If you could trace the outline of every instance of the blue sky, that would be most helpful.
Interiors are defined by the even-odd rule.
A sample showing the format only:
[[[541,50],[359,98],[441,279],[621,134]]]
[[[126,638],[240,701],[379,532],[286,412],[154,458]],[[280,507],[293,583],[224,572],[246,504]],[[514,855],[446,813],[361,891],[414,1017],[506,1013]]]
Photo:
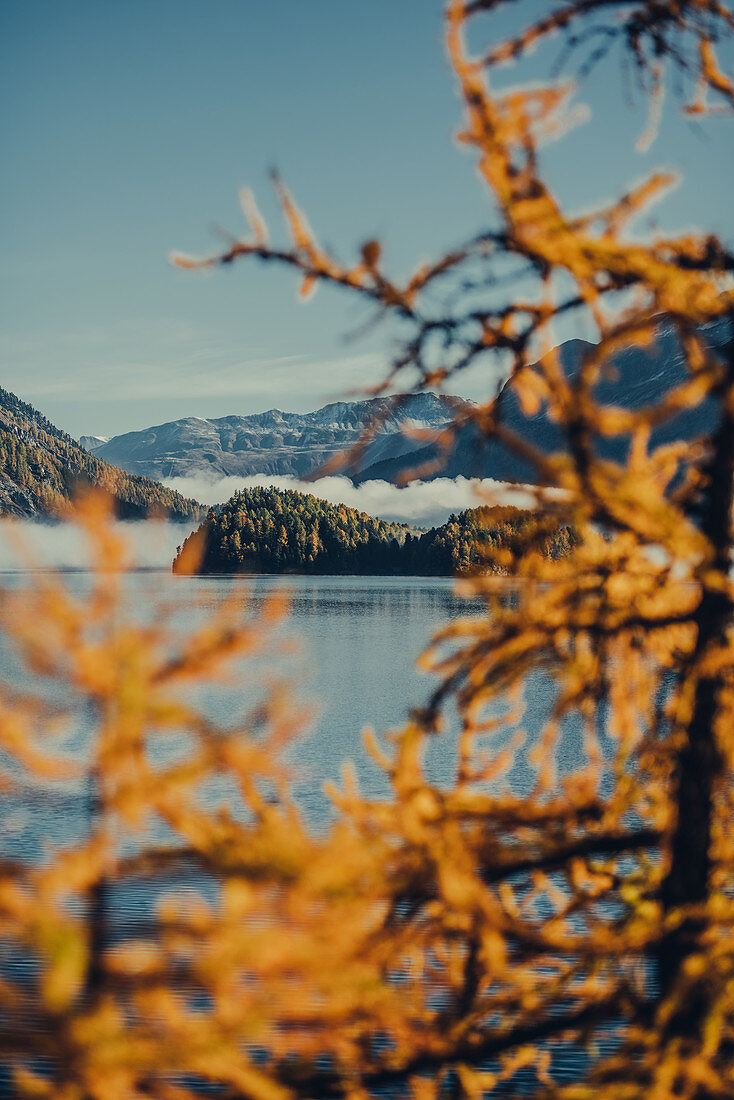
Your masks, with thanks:
[[[381,329],[358,341],[344,340],[366,318],[362,307],[337,292],[320,291],[307,306],[297,303],[289,274],[245,265],[199,277],[174,270],[166,263],[170,249],[204,253],[214,247],[211,225],[241,230],[237,188],[251,184],[274,228],[277,216],[267,182],[267,170],[277,164],[320,237],[348,257],[361,241],[376,235],[383,241],[388,266],[395,273],[484,227],[493,214],[468,156],[452,143],[461,112],[442,46],[440,0],[80,0],[4,0],[0,14],[0,72],[2,164],[0,171],[0,385],[18,393],[71,433],[112,434],[187,415],[214,416],[278,408],[307,410],[379,378],[390,351],[390,332]],[[653,215],[664,229],[706,228],[732,239],[731,200],[734,159],[733,124],[718,119],[696,125],[680,118],[672,99],[658,140],[646,156],[633,151],[646,115],[626,102],[617,63],[610,62],[581,87],[578,98],[591,104],[593,120],[545,152],[547,173],[571,208],[584,208],[660,166],[681,168],[685,181]],[[533,0],[523,11],[547,8]]]

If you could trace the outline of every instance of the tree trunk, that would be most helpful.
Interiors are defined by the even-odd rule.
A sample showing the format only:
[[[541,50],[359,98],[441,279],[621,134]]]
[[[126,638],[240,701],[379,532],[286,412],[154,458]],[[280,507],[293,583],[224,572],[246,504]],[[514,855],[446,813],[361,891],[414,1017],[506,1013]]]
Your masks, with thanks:
[[[682,907],[694,907],[705,903],[710,887],[712,822],[716,784],[723,767],[714,732],[718,703],[718,677],[697,674],[704,655],[724,643],[732,618],[732,604],[727,593],[706,587],[695,616],[697,639],[687,674],[697,676],[692,716],[676,763],[677,817],[671,843],[671,863],[660,893],[665,916]],[[713,438],[700,526],[713,548],[712,568],[725,577],[731,568],[731,513],[734,483],[734,314],[728,315],[729,338],[725,353],[726,374],[720,390],[721,421]],[[658,954],[660,988],[659,1001],[663,1001],[673,993],[686,960],[695,949],[705,923],[703,916],[690,914],[663,938]],[[708,1012],[705,976],[669,1021],[669,1035],[696,1037]]]

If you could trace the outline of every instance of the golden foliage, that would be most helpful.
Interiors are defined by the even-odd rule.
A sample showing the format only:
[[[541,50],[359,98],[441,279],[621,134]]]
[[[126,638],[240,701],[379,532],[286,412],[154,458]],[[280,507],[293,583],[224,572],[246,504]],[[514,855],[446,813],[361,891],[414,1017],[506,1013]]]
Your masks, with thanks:
[[[446,44],[465,107],[463,139],[476,149],[480,172],[504,223],[398,282],[384,274],[380,244],[371,240],[348,268],[323,249],[282,183],[276,182],[293,245],[276,250],[248,193],[242,199],[254,235],[204,264],[250,255],[294,268],[306,292],[320,281],[348,287],[414,326],[386,385],[412,370],[417,388],[437,386],[469,364],[509,356],[511,386],[529,411],[544,408],[563,430],[565,450],[550,457],[506,428],[501,401],[456,408],[455,426],[470,420],[536,465],[538,511],[585,534],[570,553],[553,561],[532,547],[500,563],[508,578],[480,577],[463,583],[486,604],[484,613],[446,626],[423,659],[441,678],[433,697],[407,727],[370,749],[391,780],[392,798],[377,803],[361,797],[350,772],[333,796],[340,813],[326,836],[310,837],[289,799],[277,750],[299,723],[278,691],[236,730],[213,728],[182,689],[208,678],[234,656],[255,655],[279,608],[269,608],[262,623],[214,620],[174,651],[163,620],[144,625],[123,621],[116,575],[105,572],[84,602],[51,582],[38,587],[30,626],[13,613],[13,593],[4,594],[4,623],[32,669],[70,685],[95,708],[97,730],[87,768],[95,795],[89,836],[30,867],[5,861],[0,896],[2,940],[40,962],[30,986],[2,973],[7,1025],[5,1052],[27,1096],[201,1096],[207,1084],[235,1097],[363,1097],[396,1089],[415,1098],[509,1094],[603,1100],[734,1096],[734,664],[731,507],[734,482],[734,258],[711,236],[641,238],[630,233],[630,220],[671,181],[656,175],[612,205],[579,217],[566,214],[539,174],[537,143],[567,125],[568,88],[493,89],[493,68],[561,30],[579,43],[591,17],[609,42],[620,40],[658,96],[663,58],[692,70],[695,110],[703,110],[706,92],[731,101],[732,87],[715,56],[717,40],[733,22],[728,6],[711,0],[569,0],[510,40],[473,57],[466,46],[466,23],[499,7],[499,0],[450,0]],[[685,374],[654,407],[631,410],[600,399],[597,384],[620,349],[651,346],[664,322],[684,352]],[[190,860],[217,888],[163,899],[148,934],[116,943],[102,926],[110,885],[129,876],[159,876]],[[62,767],[38,700],[6,693],[0,725],[8,783],[19,769],[63,783]],[[525,300],[433,312],[423,292],[455,274],[480,270],[478,289],[509,259],[537,277]],[[515,795],[506,775],[523,736],[523,694],[529,678],[543,673],[555,682],[555,709],[528,755],[536,786],[528,798]],[[439,790],[426,776],[422,760],[428,740],[441,734],[443,701],[457,699],[463,726],[455,782]],[[571,377],[550,345],[554,318],[591,315],[600,338]],[[718,424],[699,446],[657,445],[652,430],[707,399],[717,404]],[[556,746],[567,721],[579,722],[586,762],[571,774],[558,774]],[[242,810],[208,810],[197,796],[212,774],[229,777]],[[122,553],[90,504],[83,516],[105,569]],[[148,743],[175,732],[192,746],[185,760],[156,765]],[[557,1082],[556,1056],[585,1047],[590,1055],[570,1083]],[[596,441],[624,433],[631,442],[624,460],[602,458]],[[173,841],[152,849],[146,839],[151,820],[165,821]],[[725,334],[713,350],[703,325]],[[34,1031],[22,1022],[40,1012],[44,1026]],[[51,1074],[32,1062],[39,1053],[51,1059]]]

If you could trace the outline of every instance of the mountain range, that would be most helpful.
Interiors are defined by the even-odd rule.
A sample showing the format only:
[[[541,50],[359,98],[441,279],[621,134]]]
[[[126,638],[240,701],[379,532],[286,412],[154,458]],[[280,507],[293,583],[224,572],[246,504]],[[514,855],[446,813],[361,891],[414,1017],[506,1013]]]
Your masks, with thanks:
[[[128,471],[163,480],[203,473],[216,477],[258,475],[308,477],[357,443],[368,424],[378,423],[374,437],[367,446],[358,464],[340,463],[339,470],[348,474],[355,483],[375,477],[389,479],[392,472],[409,463],[417,442],[403,432],[407,427],[439,431],[451,417],[454,400],[428,392],[408,396],[397,408],[388,398],[330,404],[312,413],[290,413],[275,409],[253,415],[231,415],[211,420],[193,416],[114,437],[106,442],[95,442],[96,437],[85,436],[79,441],[99,457]],[[385,472],[373,474],[372,469],[378,466]]]
[[[217,482],[221,477],[250,475],[312,477],[327,464],[356,483],[372,480],[393,481],[407,471],[436,462],[436,468],[419,473],[425,481],[433,477],[486,477],[508,482],[532,483],[536,475],[532,467],[496,439],[487,440],[471,422],[457,430],[445,455],[440,452],[438,437],[448,424],[458,399],[427,392],[407,396],[398,406],[389,398],[334,403],[308,414],[272,410],[258,414],[207,419],[192,417],[113,437],[85,436],[78,443],[13,394],[0,388],[0,515],[45,516],[80,485],[101,485],[114,496],[120,516],[141,517],[151,508],[167,512],[173,520],[196,519],[204,515],[201,505],[159,484],[164,480],[202,474]],[[594,388],[600,401],[631,409],[652,405],[685,377],[687,370],[673,331],[661,328],[654,346],[624,350],[611,360]],[[497,397],[504,424],[545,454],[563,450],[567,444],[559,427],[542,408],[532,415],[525,413],[512,383],[507,383]],[[651,442],[690,441],[711,432],[718,420],[716,402],[709,398],[655,427]],[[590,344],[574,339],[560,346],[560,359],[568,376],[573,379]],[[623,458],[630,441],[621,435],[596,439],[598,453],[617,460]],[[370,423],[375,431],[356,459],[345,459],[341,453],[354,447]],[[727,334],[714,325],[707,334],[712,345],[720,346]]]
[[[223,477],[256,475],[310,477],[328,463],[338,463],[329,471],[347,475],[355,484],[374,479],[393,481],[406,471],[434,464],[436,468],[420,472],[421,479],[464,476],[525,483],[535,481],[534,467],[496,440],[487,440],[471,422],[458,430],[448,451],[442,455],[436,439],[448,422],[458,399],[425,392],[408,396],[397,406],[388,398],[333,403],[309,414],[283,412],[277,409],[245,416],[233,415],[212,419],[189,417],[99,441],[101,437],[81,437],[94,455],[127,471],[160,480],[204,474],[214,481]],[[677,339],[672,330],[661,328],[654,346],[621,351],[611,361],[594,389],[599,400],[631,409],[652,405],[687,375]],[[520,437],[548,454],[565,449],[564,436],[543,407],[532,416],[524,412],[515,389],[508,382],[498,396],[503,422]],[[659,426],[652,435],[654,444],[677,439],[691,440],[710,431],[717,418],[713,402],[708,400]],[[559,346],[560,360],[567,375],[574,378],[583,355],[592,345],[582,340],[571,340]],[[629,440],[619,436],[596,440],[599,452],[608,458],[623,459]],[[377,428],[357,459],[338,462],[340,453],[354,446],[367,426],[374,423]]]

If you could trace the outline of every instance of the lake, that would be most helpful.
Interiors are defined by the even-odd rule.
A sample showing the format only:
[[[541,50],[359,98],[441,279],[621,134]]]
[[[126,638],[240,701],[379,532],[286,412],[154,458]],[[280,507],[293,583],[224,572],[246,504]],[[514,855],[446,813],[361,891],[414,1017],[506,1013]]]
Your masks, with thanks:
[[[287,592],[291,612],[280,634],[299,641],[297,651],[284,658],[277,670],[292,679],[297,697],[317,707],[309,732],[289,747],[287,758],[293,774],[295,799],[313,830],[324,829],[334,812],[322,788],[326,780],[338,780],[345,760],[354,761],[362,791],[372,797],[388,797],[389,789],[384,775],[366,753],[361,742],[365,725],[380,733],[401,726],[412,707],[424,703],[436,681],[415,669],[415,661],[435,630],[448,620],[478,609],[457,595],[451,581],[443,578],[285,577],[173,577],[169,572],[139,572],[125,577],[125,605],[130,617],[144,619],[154,614],[158,602],[170,607],[184,632],[207,614],[250,590],[253,608],[258,608],[274,588]],[[0,795],[0,855],[33,861],[54,845],[69,843],[88,826],[87,792],[80,787],[63,789],[36,786]],[[257,696],[266,675],[274,670],[247,662],[230,684],[206,687],[198,699],[210,717],[229,722]],[[137,884],[111,889],[109,923],[115,934],[132,935],[155,907],[156,887]],[[449,712],[446,732],[428,741],[427,769],[430,779],[444,786],[452,782],[455,757],[457,721]],[[538,672],[528,679],[525,724],[530,746],[553,702],[552,681]],[[561,772],[574,767],[580,760],[579,730],[569,723],[558,747]],[[4,640],[0,642],[0,679],[16,688],[29,684]],[[509,777],[518,792],[528,788],[533,775],[520,750]],[[78,711],[79,752],[93,735],[93,716]],[[558,1054],[562,1070],[571,1076],[580,1064],[578,1053]],[[90,583],[84,572],[64,576],[70,590],[80,592]],[[14,586],[26,584],[28,577],[6,574],[4,584]],[[0,1066],[0,1095],[8,1095],[9,1083]],[[15,977],[26,969],[26,961],[15,959]],[[181,885],[205,886],[196,876]],[[188,606],[195,596],[198,607]]]
[[[384,775],[363,748],[362,735],[368,725],[379,733],[401,726],[414,706],[424,704],[437,680],[416,670],[414,663],[434,632],[446,621],[479,609],[456,594],[452,580],[443,578],[327,577],[175,577],[167,572],[137,572],[125,577],[126,613],[135,618],[145,618],[158,603],[177,609],[177,628],[185,631],[207,614],[248,592],[255,611],[274,589],[286,593],[291,613],[278,633],[296,646],[296,652],[282,658],[278,670],[290,680],[295,697],[316,711],[306,734],[287,749],[296,800],[314,829],[323,826],[331,816],[331,806],[322,789],[325,781],[338,780],[345,761],[354,761],[362,790],[371,797],[386,797],[390,791]],[[63,799],[67,812],[62,811],[56,792],[48,791],[48,798],[35,798],[25,806],[13,795],[13,810],[6,804],[0,839],[0,852],[28,855],[44,846],[44,840],[71,836],[80,824],[74,805],[79,799]],[[199,693],[199,702],[210,717],[228,723],[254,701],[265,675],[274,670],[245,662],[231,684],[209,686]],[[429,740],[427,760],[428,777],[443,786],[453,782],[457,722],[449,709],[446,733]],[[531,743],[553,703],[552,682],[539,672],[528,679],[525,723]],[[581,757],[577,732],[570,723],[560,746],[562,771],[574,767]],[[4,642],[0,646],[0,680],[19,686],[24,677]],[[527,789],[533,777],[520,751],[510,776],[516,790]],[[85,573],[68,573],[64,580],[71,590],[81,592],[89,582]],[[89,714],[78,713],[79,727],[92,737],[94,724]],[[5,584],[24,585],[28,578],[6,575]],[[511,734],[497,739],[500,747]]]

